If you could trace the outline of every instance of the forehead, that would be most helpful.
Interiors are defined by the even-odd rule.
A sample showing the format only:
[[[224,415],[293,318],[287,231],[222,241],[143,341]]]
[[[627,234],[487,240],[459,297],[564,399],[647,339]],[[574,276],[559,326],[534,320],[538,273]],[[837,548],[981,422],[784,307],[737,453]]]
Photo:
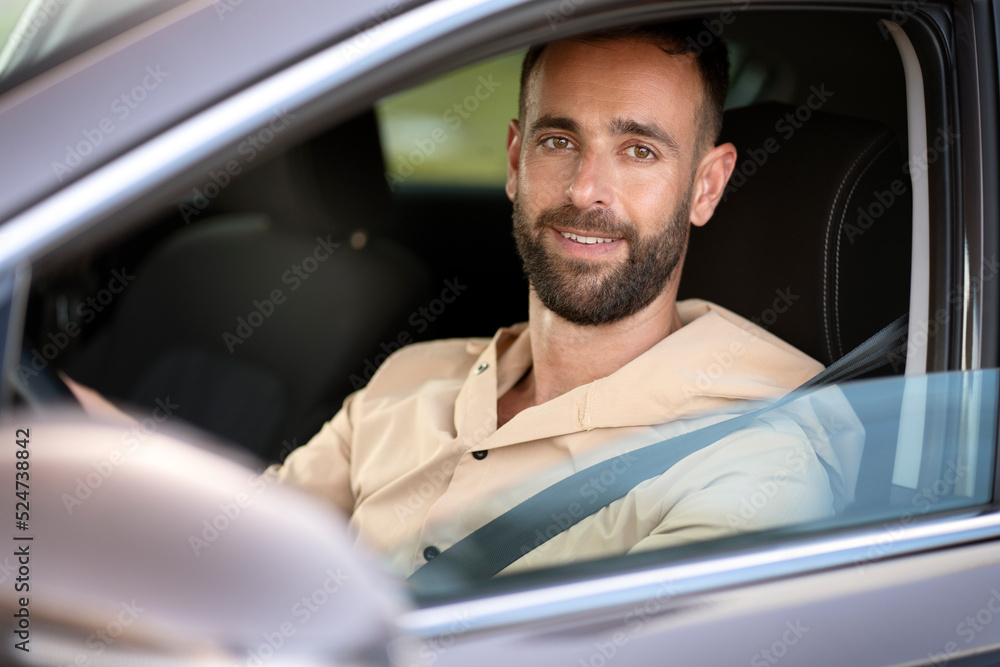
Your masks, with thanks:
[[[670,55],[654,44],[643,41],[625,40],[587,42],[576,40],[564,40],[552,43],[545,48],[528,82],[525,109],[527,123],[543,114],[563,116],[585,121],[581,116],[592,115],[594,120],[619,117],[648,122],[664,123],[676,131],[695,131],[700,120],[699,112],[704,91],[694,54]]]

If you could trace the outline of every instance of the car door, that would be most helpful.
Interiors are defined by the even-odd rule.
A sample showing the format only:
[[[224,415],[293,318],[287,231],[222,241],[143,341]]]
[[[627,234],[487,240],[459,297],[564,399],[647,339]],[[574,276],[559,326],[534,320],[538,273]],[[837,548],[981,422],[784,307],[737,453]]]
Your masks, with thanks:
[[[801,54],[800,72],[843,68],[836,53],[807,47],[825,23],[865,21],[902,63],[894,109],[877,108],[905,146],[913,191],[909,343],[905,374],[841,388],[858,407],[890,394],[898,399],[895,412],[869,416],[895,426],[885,442],[895,453],[878,464],[891,484],[886,502],[833,520],[663,551],[583,563],[484,582],[458,581],[412,594],[413,609],[394,602],[369,611],[390,629],[372,633],[370,652],[350,647],[372,664],[639,664],[993,664],[1000,654],[997,536],[1000,528],[994,505],[997,424],[996,193],[988,175],[996,173],[997,76],[995,7],[987,3],[844,6],[834,3],[651,5],[617,2],[434,2],[416,6],[244,3],[188,3],[6,91],[3,170],[11,179],[0,209],[0,286],[3,290],[5,399],[46,405],[40,380],[81,361],[133,298],[113,271],[148,265],[192,224],[215,225],[235,192],[272,187],[299,197],[294,163],[285,173],[266,170],[336,126],[414,83],[536,42],[635,20],[698,17],[708,32],[747,36],[752,47],[770,46],[752,38],[770,20],[794,33],[759,59],[747,58],[743,92],[754,102],[769,75],[778,95],[790,70],[788,52]],[[461,255],[475,276],[468,293],[487,288],[488,264],[474,253],[488,235],[443,245],[417,242],[430,211],[468,206],[499,225],[504,215],[495,190],[474,190],[452,180],[420,190],[420,168],[390,195],[412,227],[344,228],[337,240],[345,248],[403,247],[415,265],[431,266],[431,294],[398,308],[406,324],[390,331],[417,335],[422,307],[441,321],[426,334],[450,335],[461,323],[433,310],[438,288],[454,274],[446,256]],[[286,656],[297,641],[270,615],[227,656],[248,663]],[[227,322],[241,341],[260,341],[273,326],[263,299],[277,312],[280,300],[267,291],[237,303],[250,334]],[[72,336],[59,303],[83,319],[88,297],[107,310]],[[395,335],[358,361],[358,377],[408,341]],[[122,119],[112,105],[139,85],[149,97]],[[164,407],[152,400],[139,420],[153,419],[140,442],[157,438]],[[266,558],[281,548],[276,525],[259,528]],[[18,428],[39,429],[47,417],[17,412]],[[864,110],[865,89],[844,92],[850,112]],[[483,322],[487,299],[463,299],[473,316]],[[211,522],[221,511],[210,501],[191,515]],[[291,286],[280,272],[266,278],[291,299]],[[347,603],[326,613],[324,623],[351,615]],[[72,559],[52,556],[50,567],[72,569]],[[310,616],[302,627],[319,636],[322,625]],[[101,655],[86,645],[77,655],[95,662]],[[382,585],[366,580],[358,596]],[[397,580],[387,587],[399,594],[407,585]],[[302,443],[289,435],[281,450]],[[391,169],[399,154],[384,156]]]

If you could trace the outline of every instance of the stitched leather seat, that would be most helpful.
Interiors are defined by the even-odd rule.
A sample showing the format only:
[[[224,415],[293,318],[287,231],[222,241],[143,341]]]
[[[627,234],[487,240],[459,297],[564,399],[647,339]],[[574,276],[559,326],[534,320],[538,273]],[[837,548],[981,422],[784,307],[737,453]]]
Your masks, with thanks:
[[[706,227],[693,229],[679,295],[712,300],[754,321],[828,366],[909,308],[911,185],[904,168],[905,161],[892,132],[881,123],[771,103],[726,112],[722,140],[734,142],[739,152],[736,168],[722,203]]]

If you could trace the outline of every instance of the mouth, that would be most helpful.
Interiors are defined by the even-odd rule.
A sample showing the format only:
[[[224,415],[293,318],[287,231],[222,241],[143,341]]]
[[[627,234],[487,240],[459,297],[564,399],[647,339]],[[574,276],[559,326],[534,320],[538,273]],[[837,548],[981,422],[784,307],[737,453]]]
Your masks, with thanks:
[[[564,231],[559,231],[559,234],[565,238],[580,244],[589,245],[609,243],[613,243],[621,240],[621,237],[614,238],[597,236],[586,236]]]
[[[558,248],[568,256],[582,259],[595,260],[606,258],[617,257],[627,246],[626,238],[619,236],[603,236],[581,231],[570,231],[564,228],[549,228],[549,232]]]

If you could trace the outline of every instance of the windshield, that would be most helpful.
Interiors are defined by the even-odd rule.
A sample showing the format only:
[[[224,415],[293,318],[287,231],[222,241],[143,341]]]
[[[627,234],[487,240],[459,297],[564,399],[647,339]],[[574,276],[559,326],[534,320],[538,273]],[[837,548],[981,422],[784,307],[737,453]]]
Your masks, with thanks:
[[[6,89],[50,69],[63,62],[176,6],[183,4],[184,0],[18,0],[5,3],[0,9],[0,89]]]

